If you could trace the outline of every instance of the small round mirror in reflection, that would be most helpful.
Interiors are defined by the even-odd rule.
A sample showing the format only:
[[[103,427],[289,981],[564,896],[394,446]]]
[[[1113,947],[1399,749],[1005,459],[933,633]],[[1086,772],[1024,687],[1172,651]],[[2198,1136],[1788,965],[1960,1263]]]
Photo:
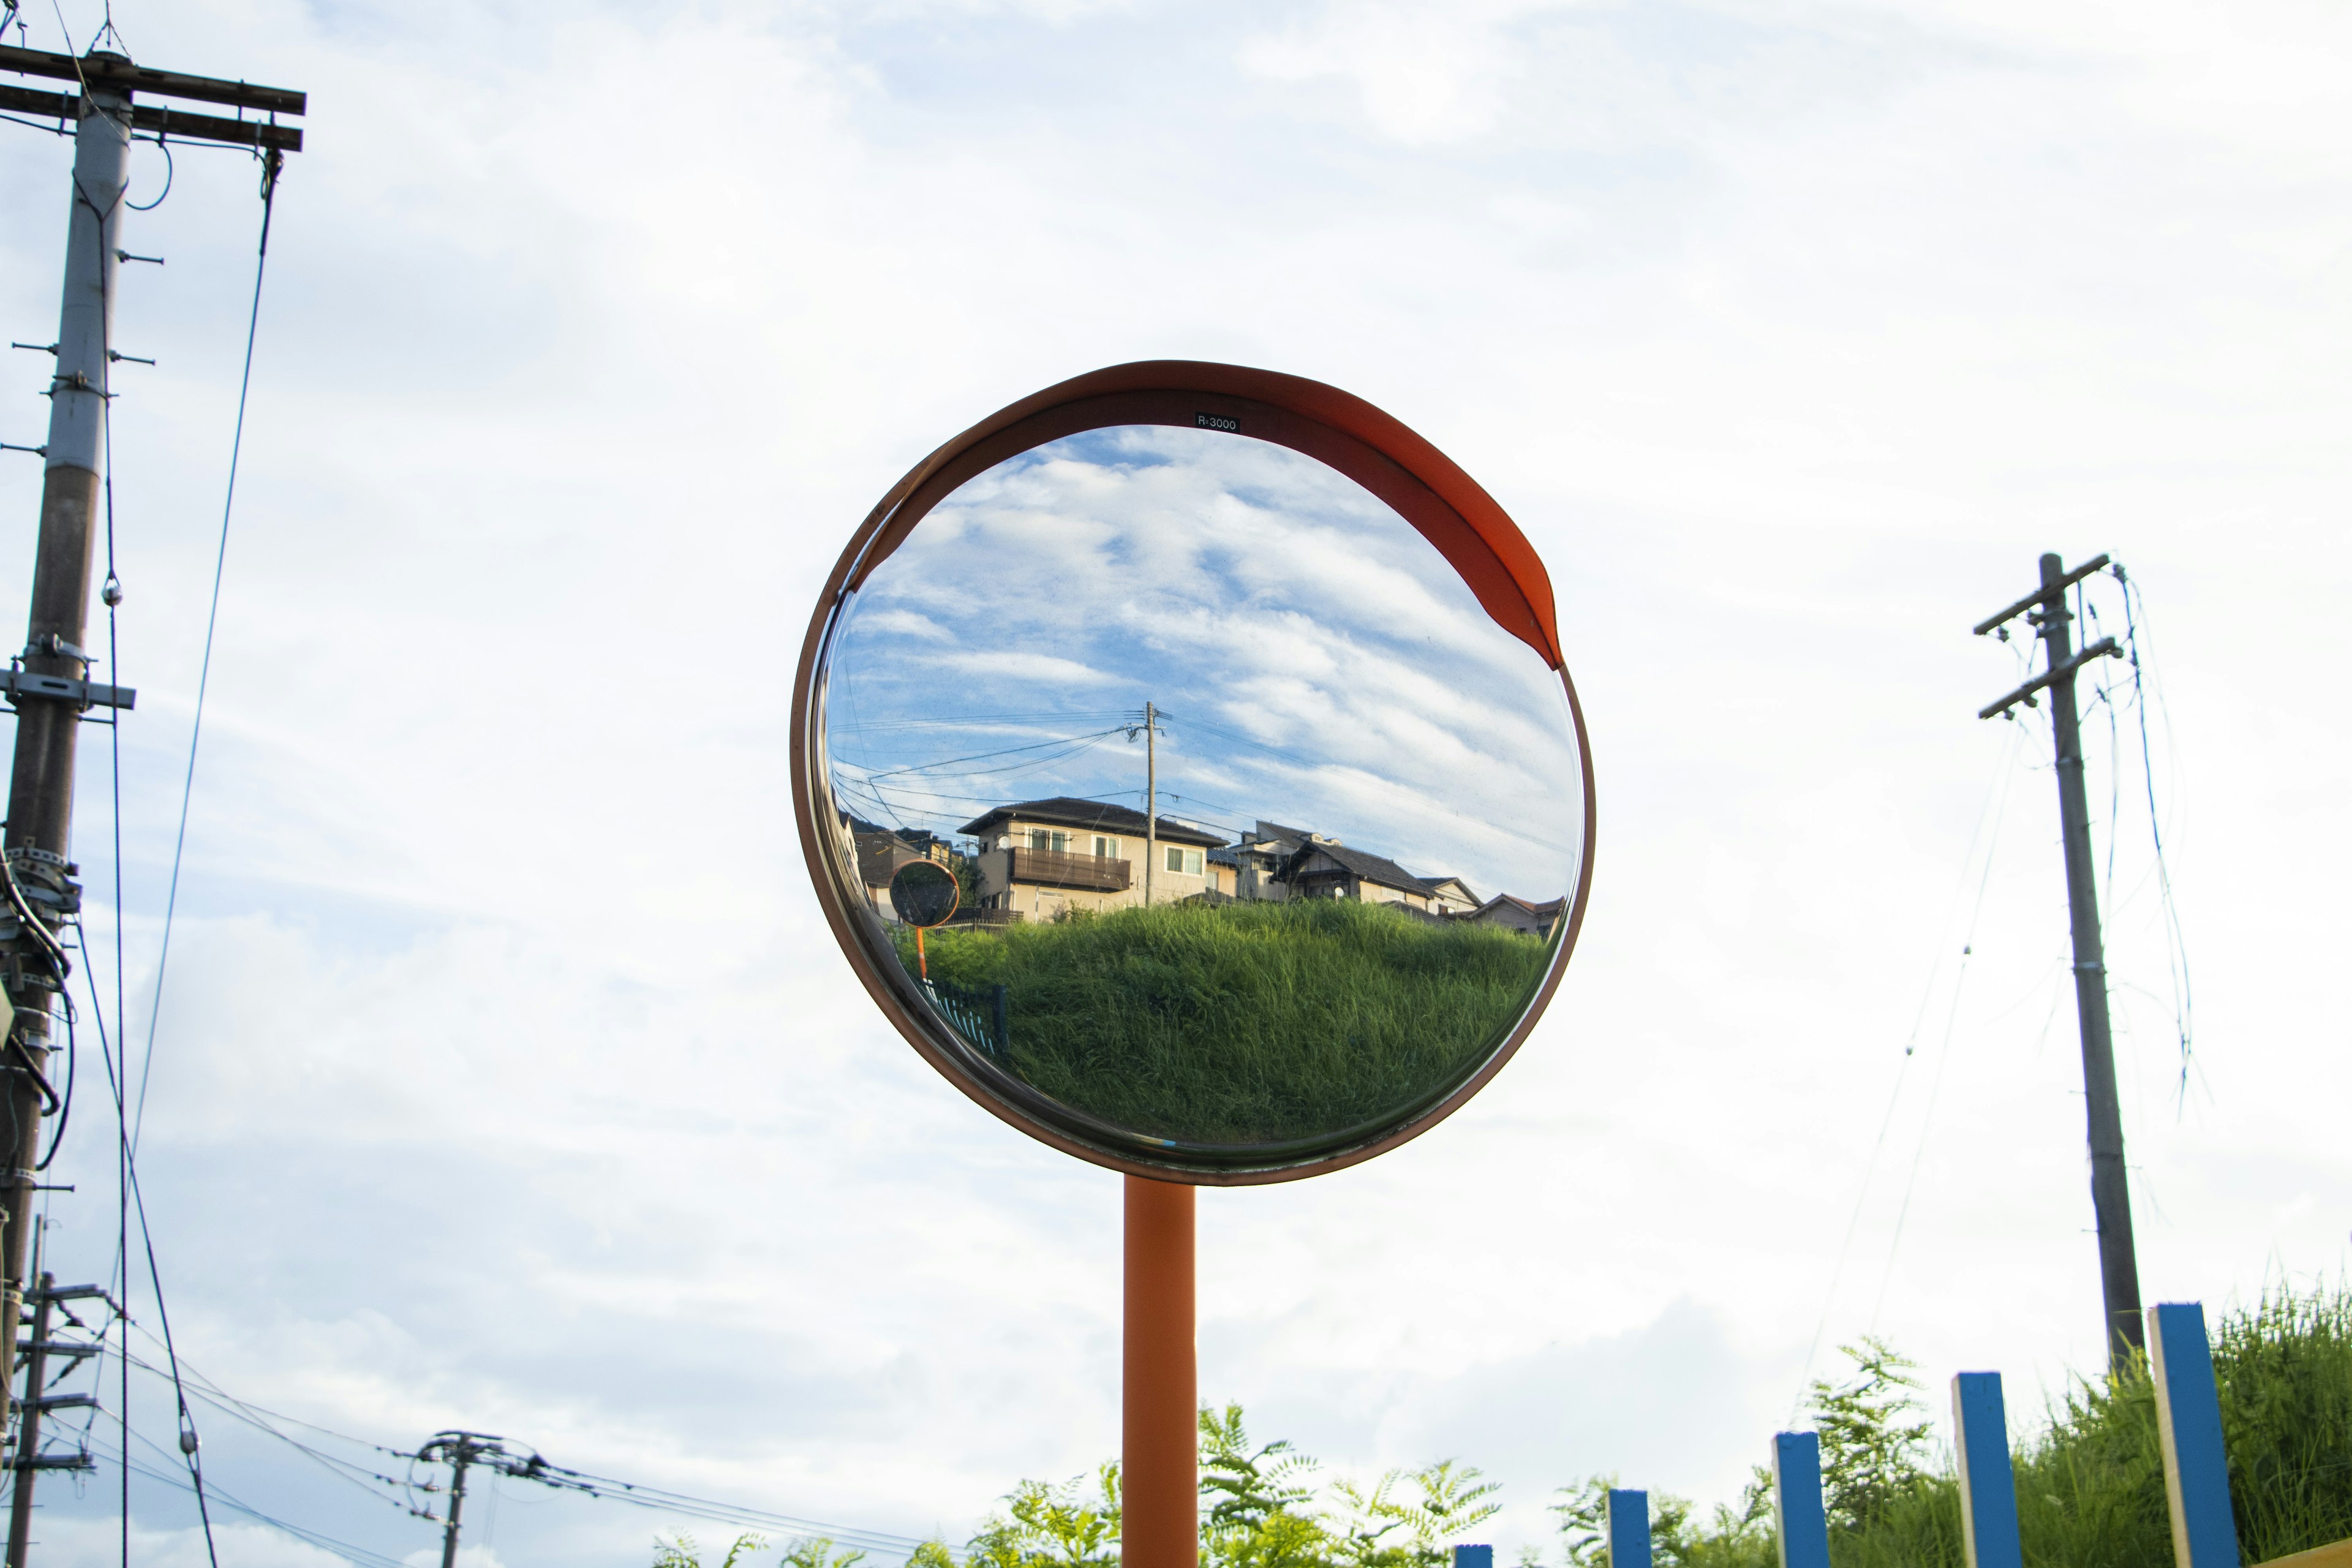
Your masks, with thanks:
[[[959,907],[960,889],[955,874],[936,861],[924,859],[904,863],[892,874],[888,886],[889,901],[898,918],[903,924],[919,929],[935,927],[950,920]]]
[[[1549,589],[1511,600],[1495,552],[1526,546],[1496,508],[1480,535],[1349,444],[1306,432],[1230,398],[1192,419],[1064,416],[1067,432],[944,467],[853,547],[803,666],[805,823],[845,945],[909,1037],[969,1092],[1051,1142],[1107,1163],[1209,1180],[1278,1180],[1372,1152],[1442,1116],[1501,1065],[1558,980],[1589,878],[1590,772],[1572,696],[1550,644]]]

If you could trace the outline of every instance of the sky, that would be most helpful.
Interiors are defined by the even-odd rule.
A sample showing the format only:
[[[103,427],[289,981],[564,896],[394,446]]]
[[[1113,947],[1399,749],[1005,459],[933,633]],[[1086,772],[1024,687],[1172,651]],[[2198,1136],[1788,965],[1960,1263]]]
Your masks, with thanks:
[[[139,705],[118,731],[87,728],[76,823],[101,1016],[149,1066],[138,1152],[173,1341],[191,1373],[254,1405],[383,1447],[456,1426],[502,1433],[562,1466],[898,1536],[962,1537],[1021,1479],[1087,1470],[1117,1447],[1118,1182],[982,1114],[876,1016],[824,928],[790,826],[784,723],[793,663],[826,569],[879,495],[938,442],[1036,388],[1108,363],[1155,356],[1261,365],[1344,387],[1456,460],[1508,510],[1544,557],[1590,728],[1600,799],[1583,935],[1543,1024],[1474,1102],[1365,1166],[1200,1200],[1202,1396],[1340,1473],[1457,1456],[1504,1482],[1504,1553],[1549,1544],[1550,1489],[1593,1475],[1727,1500],[1838,1345],[1875,1331],[1918,1362],[1938,1419],[1953,1372],[1998,1369],[2019,1426],[2100,1355],[2047,712],[1976,712],[2020,679],[2027,651],[1969,629],[2032,585],[2038,555],[2112,553],[2130,578],[2137,674],[2109,664],[2085,710],[2145,1295],[2210,1311],[2343,1279],[2352,1095],[2328,976],[2351,871],[2345,364],[2352,24],[2337,9],[1892,1],[1642,5],[890,0],[863,6],[114,3],[141,62],[310,93],[306,150],[289,162],[270,253],[169,963],[155,1000],[259,223],[251,163],[179,149],[167,198],[127,224],[113,454],[116,561],[126,589],[109,657]],[[200,1401],[207,1477],[243,1501],[373,1561],[430,1561],[435,1529]],[[469,1504],[467,1564],[642,1563],[675,1521],[511,1481]],[[49,341],[67,208],[67,148],[0,124],[0,310],[15,341]],[[88,1026],[50,1195],[56,1271],[102,1280],[112,1267],[115,1149]],[[44,1553],[64,1565],[114,1560],[114,1474],[45,1485]],[[140,1561],[201,1561],[191,1501],[157,1481],[131,1494]],[[0,592],[22,595],[39,475],[0,453]],[[40,439],[45,356],[11,353],[0,373],[0,441]],[[322,1550],[217,1510],[221,1559],[313,1565]],[[149,1463],[178,1456],[168,1390],[136,1373],[131,1414]],[[79,47],[101,19],[87,0],[26,8],[24,42]],[[132,158],[134,201],[163,191],[156,148]],[[2124,620],[2121,585],[2089,589],[2103,633]]]
[[[826,747],[842,809],[868,821],[951,836],[997,805],[1059,795],[1109,801],[1139,813],[1150,786],[1161,812],[1234,843],[1264,820],[1321,833],[1430,877],[1458,875],[1485,896],[1509,890],[1540,903],[1573,891],[1583,812],[1576,736],[1563,686],[1541,656],[1491,619],[1450,563],[1402,517],[1351,480],[1313,458],[1270,443],[1211,430],[1129,426],[1067,437],[1002,463],[959,487],[865,581],[845,614],[827,666]],[[1168,719],[1147,780],[1139,728],[1147,701]]]

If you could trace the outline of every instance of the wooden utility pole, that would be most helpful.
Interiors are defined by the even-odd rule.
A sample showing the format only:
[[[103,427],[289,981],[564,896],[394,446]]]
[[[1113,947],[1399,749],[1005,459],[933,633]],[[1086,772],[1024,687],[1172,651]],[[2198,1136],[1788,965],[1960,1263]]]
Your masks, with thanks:
[[[300,131],[276,125],[275,115],[304,112],[304,93],[152,69],[104,50],[75,57],[0,46],[0,69],[75,84],[73,94],[0,86],[0,109],[76,127],[64,283],[47,443],[32,449],[46,459],[26,646],[0,675],[0,689],[18,711],[0,879],[0,984],[14,1010],[0,1063],[14,1131],[0,1184],[5,1213],[0,1223],[0,1314],[14,1333],[20,1321],[43,1120],[59,1102],[47,1072],[52,1051],[52,998],[62,994],[68,967],[57,931],[77,916],[80,901],[70,835],[79,722],[91,707],[131,708],[132,692],[90,680],[92,659],[84,648],[102,479],[111,366],[121,359],[111,342],[130,145],[135,133],[252,146],[273,180],[284,152],[300,149]],[[141,93],[234,106],[272,117],[267,121],[223,118],[133,100]],[[0,1414],[14,1414],[6,1387],[0,1383]],[[19,1442],[18,1463],[32,1460]]]
[[[2094,1214],[2099,1249],[2104,1307],[2104,1334],[2112,1366],[2121,1370],[2145,1344],[2116,1072],[2076,698],[2076,677],[2083,665],[2120,652],[2112,637],[2074,652],[2065,590],[2110,564],[2105,553],[2070,572],[2054,552],[2040,557],[2041,588],[1973,628],[1984,636],[2022,615],[2035,626],[2046,650],[2044,673],[1979,711],[1980,720],[2036,705],[2035,693],[2047,689],[2051,699],[2084,1084]]]

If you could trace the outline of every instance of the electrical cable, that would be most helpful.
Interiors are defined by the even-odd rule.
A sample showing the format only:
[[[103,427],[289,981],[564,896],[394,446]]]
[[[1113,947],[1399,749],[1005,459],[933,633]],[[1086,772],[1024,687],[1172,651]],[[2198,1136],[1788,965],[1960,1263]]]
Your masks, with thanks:
[[[175,163],[163,133],[159,132],[149,139],[163,152],[166,159],[166,178],[163,188],[152,202],[144,205],[124,202],[129,211],[150,212],[161,205],[170,194],[175,175]],[[133,141],[140,140],[134,136]]]
[[[129,1144],[134,1155],[142,1129],[166,974],[170,944],[209,678],[248,397],[276,186],[282,162],[281,153],[272,148],[263,156],[262,216],[256,271],[223,512],[209,605],[183,795],[175,840],[147,1037],[139,1079]]]
[[[339,1540],[325,1533],[280,1520],[215,1487],[211,1490],[226,1508],[363,1568],[403,1568],[402,1561]],[[190,1489],[187,1482],[166,1470],[159,1469],[131,1458],[127,1450],[110,1452],[103,1444],[93,1444],[94,1450],[101,1457],[116,1461],[123,1469],[183,1490]],[[159,1445],[141,1436],[136,1439],[159,1454],[165,1454]]]
[[[1799,1373],[1788,1419],[1793,1421],[1801,1405],[1810,1376],[1835,1303],[1837,1292],[1866,1204],[1877,1163],[1883,1153],[1915,1054],[1917,1036],[1940,978],[1944,961],[1942,940],[1958,909],[1987,826],[1998,808],[2005,808],[2008,787],[2021,744],[2022,729],[2014,729],[1988,782],[1958,878],[1939,930],[1938,948],[1914,1017],[1878,1131],[1864,1166],[1855,1198],[1825,1290],[1823,1305]],[[1990,867],[1990,847],[1986,847],[1986,864]]]
[[[1911,1168],[1906,1179],[1870,1321],[1874,1333],[1894,1272],[1909,1210],[1933,1125],[1933,1117],[1950,1056],[1951,1044],[1976,932],[1979,925],[2011,782],[2015,778],[2015,768],[2005,769],[2000,804],[1996,809],[1987,847],[1984,866],[1954,983],[1953,991]],[[2024,726],[2018,726],[2018,736],[2025,735]]]
[[[2156,800],[2147,716],[2147,696],[2144,681],[2139,621],[2145,618],[2145,598],[2120,565],[2111,569],[2125,592],[2127,659],[2132,669],[2145,785],[2166,934],[2168,967],[2174,993],[2173,1010],[2180,1058],[2178,1106],[2184,1104],[2193,1047],[2193,991],[2183,934],[2170,881],[2161,819]],[[2138,599],[2138,616],[2134,613],[2134,600]],[[2163,701],[2159,685],[2157,701]]]

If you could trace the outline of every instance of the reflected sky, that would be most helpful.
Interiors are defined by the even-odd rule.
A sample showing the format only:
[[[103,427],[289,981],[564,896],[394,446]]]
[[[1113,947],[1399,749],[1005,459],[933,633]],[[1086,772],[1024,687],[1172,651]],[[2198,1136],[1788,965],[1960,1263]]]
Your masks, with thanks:
[[[1327,835],[1425,877],[1460,875],[1478,894],[1550,900],[1572,888],[1582,827],[1579,759],[1560,682],[1528,647],[1494,624],[1444,559],[1403,519],[1346,476],[1288,448],[1231,434],[1158,426],[1085,432],[1012,458],[961,486],[872,574],[849,608],[835,647],[826,716],[832,777],[843,808],[866,820],[947,835],[994,805],[1064,795],[1143,808],[1145,748],[1129,733],[1148,700],[1163,712],[1158,763],[1160,812],[1234,840],[1260,818]]]

